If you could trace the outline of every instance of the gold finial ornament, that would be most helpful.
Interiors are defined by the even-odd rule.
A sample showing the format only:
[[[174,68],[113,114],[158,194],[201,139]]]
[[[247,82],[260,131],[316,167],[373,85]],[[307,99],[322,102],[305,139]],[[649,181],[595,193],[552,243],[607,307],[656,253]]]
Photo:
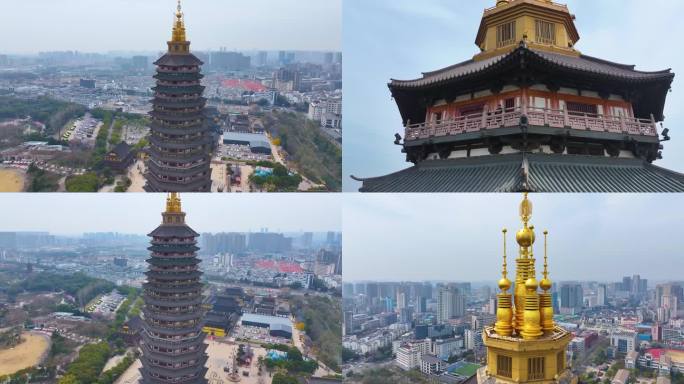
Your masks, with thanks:
[[[182,12],[181,0],[178,0],[177,10],[175,16],[175,18],[172,35],[172,42],[177,43],[186,42],[186,34],[184,22],[184,16]]]
[[[511,282],[507,277],[506,237],[507,229],[502,229],[503,239],[503,256],[502,277],[499,281],[498,285],[502,292],[497,295],[497,307],[496,312],[497,320],[495,324],[495,332],[502,336],[511,336],[513,332],[513,319],[512,296],[508,291],[511,286]]]
[[[496,2],[496,6],[498,7],[500,6],[507,5],[509,2],[509,0],[497,0]]]
[[[548,266],[547,243],[548,231],[544,231],[544,265],[543,278],[540,283],[540,287],[543,291],[540,295],[540,304],[541,326],[544,333],[550,333],[554,331],[555,325],[553,318],[552,294],[548,291],[552,288],[552,282],[548,277]]]
[[[528,224],[532,214],[532,203],[528,198],[528,194],[524,193],[524,198],[520,205],[519,212],[520,210],[520,216],[523,223],[523,228],[518,231],[516,235],[516,240],[521,247],[527,248],[533,245],[535,241],[534,227],[529,227]]]
[[[177,9],[174,18],[171,40],[167,42],[169,54],[184,55],[190,54],[190,42],[187,41],[186,32],[184,21],[184,12],[183,14],[180,0],[178,0]]]
[[[544,231],[544,263],[543,278],[540,284],[540,288],[545,291],[548,291],[552,287],[552,283],[548,276],[548,268],[547,245],[547,241],[548,231]]]
[[[507,277],[507,266],[506,243],[506,239],[507,229],[502,229],[503,237],[503,259],[502,278],[498,284],[499,288],[505,293],[509,290],[511,286],[511,282]]]
[[[174,192],[173,192],[168,195],[167,199],[166,208],[166,213],[181,213],[181,201],[178,193]]]

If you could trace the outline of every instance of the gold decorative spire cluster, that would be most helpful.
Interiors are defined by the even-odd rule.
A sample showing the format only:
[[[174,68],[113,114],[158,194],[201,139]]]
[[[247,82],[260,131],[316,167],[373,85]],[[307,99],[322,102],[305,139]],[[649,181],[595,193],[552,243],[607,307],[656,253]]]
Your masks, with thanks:
[[[174,192],[173,192],[168,195],[166,205],[166,213],[181,213],[182,209],[181,208],[181,201],[178,193]]]
[[[184,22],[184,16],[182,12],[181,1],[182,0],[178,0],[177,9],[175,16],[174,24],[172,33],[172,37],[171,41],[175,43],[187,42],[186,36],[186,32]]]
[[[516,234],[516,241],[519,247],[519,254],[516,260],[516,271],[514,295],[508,294],[511,284],[507,277],[506,246],[506,229],[503,230],[504,238],[504,258],[502,274],[502,279],[498,282],[501,293],[497,295],[497,321],[495,325],[495,332],[502,336],[510,336],[515,335],[527,340],[536,339],[544,334],[554,330],[552,301],[550,291],[552,283],[548,276],[547,231],[544,232],[544,267],[543,278],[541,282],[536,281],[535,262],[533,250],[535,239],[534,226],[529,224],[532,214],[532,204],[526,192],[520,206],[520,216],[523,226]],[[540,287],[543,293],[537,292]]]
[[[186,55],[190,53],[190,43],[187,39],[183,13],[180,0],[178,0],[177,10],[175,14],[171,40],[167,42],[168,46],[168,52],[171,54]]]

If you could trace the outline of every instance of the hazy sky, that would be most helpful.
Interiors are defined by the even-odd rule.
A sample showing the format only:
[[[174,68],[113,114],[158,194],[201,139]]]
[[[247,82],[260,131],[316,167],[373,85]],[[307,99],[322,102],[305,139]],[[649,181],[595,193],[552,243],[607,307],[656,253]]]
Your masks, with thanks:
[[[496,0],[472,0],[464,1],[442,0],[345,0],[343,4],[344,84],[344,144],[344,190],[356,191],[360,185],[349,178],[350,174],[361,177],[378,176],[410,167],[398,146],[393,145],[395,132],[403,133],[401,117],[386,85],[391,78],[412,79],[420,77],[421,73],[437,69],[470,59],[477,51],[474,41],[483,10],[494,5]],[[673,84],[673,92],[669,94],[665,110],[666,120],[665,125],[671,129],[672,141],[665,143],[664,159],[655,163],[684,173],[684,111],[681,107],[684,102],[684,51],[673,46],[673,36],[684,36],[684,23],[679,19],[684,12],[684,2],[677,0],[602,0],[598,1],[578,0],[563,0],[577,16],[576,24],[581,37],[577,47],[583,53],[613,61],[634,64],[641,70],[659,70],[672,67],[677,76]]]
[[[47,231],[58,234],[76,234],[84,232],[114,232],[147,234],[161,223],[161,213],[165,208],[166,194],[19,194],[0,194],[0,211],[2,215],[0,222],[0,231]],[[194,229],[199,232],[242,231],[257,231],[266,226],[271,231],[341,231],[341,195],[335,194],[181,194],[183,209],[187,214],[186,221]]]
[[[0,53],[33,53],[41,51],[74,50],[89,52],[104,52],[116,50],[137,51],[155,51],[166,50],[166,41],[170,39],[176,0],[2,0],[2,22],[0,26]],[[240,50],[262,49],[269,50],[339,50],[341,46],[341,0],[182,0],[188,34],[194,50],[217,49],[221,47]]]
[[[517,213],[522,194],[475,194],[372,195],[346,194],[344,201],[344,242],[344,280],[413,281],[436,280],[465,281],[488,281],[494,284],[500,277],[502,257],[502,228],[508,228],[509,271],[517,254],[514,233],[522,227]],[[536,227],[537,241],[534,248],[537,261],[537,270],[541,272],[543,255],[543,230],[550,231],[548,247],[551,280],[577,280],[619,281],[625,275],[638,274],[651,280],[683,279],[684,265],[684,195],[592,194],[547,194],[530,196],[533,206],[532,224]]]

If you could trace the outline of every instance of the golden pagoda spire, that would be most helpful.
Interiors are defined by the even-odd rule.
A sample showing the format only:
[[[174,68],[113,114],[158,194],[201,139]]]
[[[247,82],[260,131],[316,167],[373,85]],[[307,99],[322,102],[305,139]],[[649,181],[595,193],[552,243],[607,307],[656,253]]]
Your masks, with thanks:
[[[172,192],[168,195],[166,205],[166,213],[180,213],[181,211],[181,201],[178,193],[176,192]]]
[[[544,265],[543,278],[539,286],[543,291],[540,295],[540,304],[541,326],[544,333],[548,333],[553,332],[555,325],[553,319],[553,313],[552,296],[549,291],[552,287],[552,282],[548,277],[547,241],[548,231],[544,231]]]
[[[516,235],[516,240],[520,246],[518,259],[516,259],[517,268],[516,273],[515,302],[515,328],[518,334],[522,335],[526,339],[535,339],[542,335],[540,324],[539,297],[537,291],[538,283],[535,277],[534,258],[533,259],[532,247],[535,241],[534,226],[529,225],[532,213],[532,204],[528,197],[526,192],[519,208],[520,217],[524,227],[518,231]]]
[[[535,275],[535,261],[532,250],[535,240],[534,227],[531,223],[532,205],[526,193],[520,205],[520,216],[523,226],[516,234],[516,240],[519,246],[519,254],[516,260],[515,288],[511,290],[512,282],[508,277],[506,237],[507,231],[503,229],[503,260],[500,279],[498,283],[500,290],[497,295],[496,323],[485,327],[482,333],[482,341],[487,350],[487,365],[477,371],[477,383],[516,384],[533,382],[541,384],[566,383],[577,383],[577,377],[568,368],[565,356],[567,348],[573,337],[571,333],[553,323],[552,301],[550,291],[552,284],[549,277],[548,258],[548,231],[544,231],[544,259],[543,278],[538,282]],[[533,0],[515,0],[525,2]]]
[[[503,237],[503,254],[502,277],[497,284],[502,292],[497,295],[497,308],[496,312],[497,320],[495,324],[495,332],[502,336],[511,336],[513,332],[512,296],[508,291],[511,286],[511,282],[507,277],[506,237],[507,229],[502,229]]]
[[[181,1],[182,0],[178,0],[177,10],[175,14],[175,18],[174,23],[171,42],[176,43],[186,42],[186,34],[184,22],[184,16],[182,12]]]
[[[535,241],[534,227],[529,227],[529,222],[531,218],[533,205],[528,198],[528,194],[524,193],[524,198],[519,207],[519,213],[523,226],[516,234],[516,241],[519,246],[519,255],[516,261],[516,270],[514,300],[515,306],[515,317],[514,326],[517,333],[520,334],[523,330],[526,292],[525,283],[529,278],[533,269],[534,260],[530,258],[531,252],[531,248]]]

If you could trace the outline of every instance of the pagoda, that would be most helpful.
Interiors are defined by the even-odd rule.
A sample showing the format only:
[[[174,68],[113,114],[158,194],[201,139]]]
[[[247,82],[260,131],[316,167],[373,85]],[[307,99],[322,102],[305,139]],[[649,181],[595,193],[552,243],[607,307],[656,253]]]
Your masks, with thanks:
[[[361,179],[363,192],[684,192],[684,175],[652,165],[662,157],[663,141],[669,140],[669,129],[662,129],[664,104],[675,75],[669,70],[643,72],[630,65],[620,64],[582,54],[575,47],[580,37],[575,25],[575,17],[566,6],[547,0],[498,0],[495,6],[484,11],[475,42],[480,51],[471,59],[439,70],[423,73],[421,78],[413,80],[392,80],[388,85],[403,120],[404,136],[396,134],[395,143],[401,147],[412,167],[386,176]]]
[[[487,351],[487,365],[477,372],[477,383],[577,383],[577,377],[570,370],[567,364],[566,350],[573,337],[571,333],[554,323],[552,297],[551,291],[552,283],[549,278],[546,243],[548,232],[544,231],[544,267],[541,281],[536,281],[535,260],[532,247],[535,242],[534,227],[528,224],[532,213],[532,205],[526,194],[520,206],[520,215],[524,226],[516,233],[516,240],[519,246],[519,254],[516,260],[516,272],[514,284],[508,279],[507,272],[506,245],[506,229],[503,230],[504,242],[502,277],[498,283],[501,292],[497,295],[496,324],[484,327],[482,338]]]
[[[210,161],[213,146],[209,120],[205,108],[206,100],[202,95],[205,87],[200,83],[203,76],[200,72],[200,66],[204,63],[190,52],[190,44],[187,40],[183,14],[179,0],[173,28],[172,39],[168,43],[168,52],[155,62],[157,68],[154,92],[153,109],[150,113],[151,123],[151,133],[149,141],[149,157],[147,165],[145,190],[149,192],[209,192],[211,188],[211,178]]]
[[[140,370],[143,384],[182,383],[186,384],[207,383],[205,376],[207,369],[205,365],[207,358],[203,331],[202,285],[200,278],[202,274],[198,268],[200,261],[195,254],[199,249],[196,245],[196,238],[200,235],[185,224],[185,214],[181,208],[181,202],[177,193],[171,193],[167,199],[166,211],[162,213],[163,223],[148,235],[152,238],[150,247],[151,257],[147,260],[149,267],[146,273],[147,281],[143,284],[144,314],[144,325],[142,335],[142,366]]]

